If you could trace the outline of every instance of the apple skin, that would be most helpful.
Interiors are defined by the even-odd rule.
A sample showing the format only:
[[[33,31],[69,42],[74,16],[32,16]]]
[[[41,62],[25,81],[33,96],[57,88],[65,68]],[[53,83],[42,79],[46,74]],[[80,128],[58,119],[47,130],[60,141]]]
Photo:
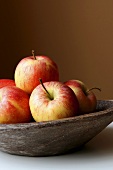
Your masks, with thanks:
[[[29,103],[32,116],[36,122],[47,121],[60,119],[75,116],[78,114],[79,106],[78,101],[73,91],[67,86],[60,82],[56,81],[49,81],[51,82],[47,82],[43,83],[46,89],[49,93],[49,94],[45,91],[41,84],[36,87],[32,92],[30,98]],[[51,99],[50,97],[51,95]]]
[[[34,56],[29,56],[31,57],[26,57],[21,60],[16,67],[14,75],[15,82],[17,87],[21,88],[23,90],[29,94],[31,94],[31,93],[36,86],[40,84],[39,79],[40,78],[42,78],[43,82],[52,81],[59,81],[59,71],[56,63],[48,57],[46,56],[35,56],[35,59]]]
[[[91,91],[88,92],[88,88],[86,86],[82,81],[78,80],[69,80],[66,82],[64,82],[64,84],[70,87],[74,92],[78,100],[79,104],[80,115],[81,114],[83,114],[93,112],[95,111],[97,103],[97,100],[95,94]]]
[[[0,123],[4,124],[15,123],[25,123],[30,122],[31,118],[32,118],[29,105],[29,95],[27,93],[20,89],[15,86],[7,86],[0,89]]]
[[[7,86],[16,86],[15,83],[15,81],[11,79],[0,79],[0,88]]]

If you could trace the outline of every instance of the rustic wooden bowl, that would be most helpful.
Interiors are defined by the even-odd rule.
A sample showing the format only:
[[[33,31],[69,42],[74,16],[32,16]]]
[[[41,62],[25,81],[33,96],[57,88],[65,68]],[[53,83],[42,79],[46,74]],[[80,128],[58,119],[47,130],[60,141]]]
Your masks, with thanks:
[[[75,149],[73,150],[77,149],[85,144],[94,137],[100,132],[109,124],[113,121],[113,101],[111,100],[100,100],[97,104],[97,108],[96,112],[83,115],[69,118],[52,121],[38,123],[34,122],[30,123],[12,124],[1,124],[0,127],[0,150],[7,153],[19,155],[34,156],[43,156],[56,155],[63,154],[69,151]]]

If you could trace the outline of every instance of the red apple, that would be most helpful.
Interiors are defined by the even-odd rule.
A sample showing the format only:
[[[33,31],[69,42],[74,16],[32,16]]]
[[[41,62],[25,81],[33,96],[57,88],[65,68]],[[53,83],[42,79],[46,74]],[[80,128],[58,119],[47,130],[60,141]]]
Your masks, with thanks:
[[[83,82],[78,80],[68,80],[68,81],[64,83],[66,85],[70,87],[74,92],[78,100],[79,104],[80,114],[88,113],[90,112],[94,112],[96,108],[97,102],[97,100],[95,94],[90,90],[89,90]]]
[[[18,64],[15,70],[15,76],[14,74],[16,86],[20,88],[29,94],[31,94],[31,93],[36,86],[39,85],[39,78],[42,78],[43,82],[52,81],[58,81],[59,79],[59,73],[58,68],[56,64],[53,60],[46,56],[29,56],[22,59]],[[34,55],[34,53],[32,54]]]
[[[0,88],[7,86],[15,86],[15,81],[11,79],[0,79]]]
[[[56,81],[49,81],[51,82],[46,82],[42,84],[38,85],[32,92],[30,98],[30,107],[31,113],[33,117],[36,122],[46,121],[55,120],[59,119],[64,118],[75,116],[78,114],[78,101],[73,91],[67,86],[60,82]]]
[[[29,95],[27,93],[15,86],[7,86],[0,89],[0,123],[6,124],[13,123],[23,123],[30,122],[32,116],[31,115],[29,105]]]

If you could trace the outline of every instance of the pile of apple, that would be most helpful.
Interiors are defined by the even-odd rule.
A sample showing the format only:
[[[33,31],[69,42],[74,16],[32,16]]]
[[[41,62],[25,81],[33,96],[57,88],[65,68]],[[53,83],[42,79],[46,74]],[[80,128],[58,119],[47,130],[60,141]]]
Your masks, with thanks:
[[[97,101],[95,94],[84,85],[84,83],[78,80],[69,80],[66,82],[59,82],[59,72],[57,64],[53,60],[46,56],[35,56],[32,50],[32,56],[26,57],[21,60],[17,65],[14,72],[14,80],[8,79],[0,79],[0,123],[8,124],[9,123],[27,123],[33,121],[38,122],[54,120],[75,116],[95,111],[96,107]]]

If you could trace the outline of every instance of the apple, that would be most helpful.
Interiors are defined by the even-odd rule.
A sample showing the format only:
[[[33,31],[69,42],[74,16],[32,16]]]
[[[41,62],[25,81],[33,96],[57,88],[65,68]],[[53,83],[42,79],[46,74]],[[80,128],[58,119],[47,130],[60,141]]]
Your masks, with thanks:
[[[30,122],[31,118],[32,118],[29,105],[29,95],[27,93],[15,86],[6,86],[0,89],[0,123],[4,124],[15,123],[25,123]]]
[[[76,116],[78,113],[79,106],[78,101],[73,91],[69,87],[58,81],[53,81],[42,83],[42,81],[41,80],[41,84],[36,87],[31,93],[29,103],[32,116],[36,122],[47,121],[54,120]]]
[[[84,83],[82,81],[78,80],[69,80],[66,82],[64,82],[64,84],[70,87],[74,92],[78,100],[79,104],[80,115],[81,114],[92,112],[94,112],[96,108],[97,103],[97,99],[95,95],[92,91],[92,89],[96,89],[101,90],[98,88],[94,88],[88,89]]]
[[[43,80],[43,82],[52,81],[59,81],[59,73],[57,65],[53,60],[46,56],[35,56],[34,51],[32,52],[33,56],[26,57],[21,60],[17,65],[15,69],[14,77],[16,85],[16,86],[20,88],[29,94],[31,94],[31,93],[36,86],[40,84],[39,81],[40,76]]]
[[[0,88],[7,86],[15,86],[15,81],[11,79],[0,79]]]

